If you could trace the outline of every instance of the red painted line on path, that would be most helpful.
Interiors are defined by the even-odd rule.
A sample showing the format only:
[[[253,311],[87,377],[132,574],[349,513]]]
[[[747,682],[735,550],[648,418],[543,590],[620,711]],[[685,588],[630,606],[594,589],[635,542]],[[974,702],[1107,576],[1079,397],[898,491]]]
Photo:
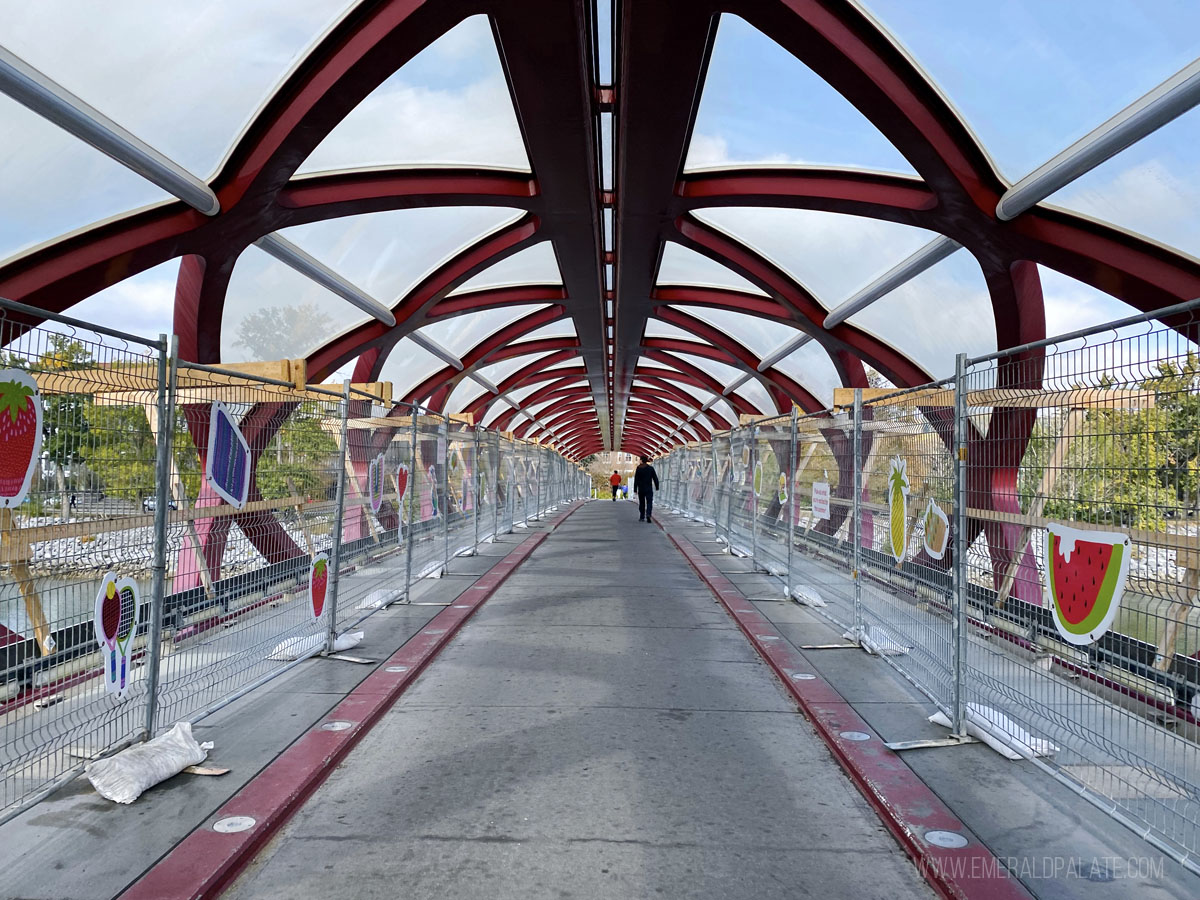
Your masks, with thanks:
[[[998,859],[911,769],[898,754],[886,748],[882,739],[843,697],[775,627],[715,565],[686,538],[673,534],[655,520],[738,624],[761,657],[772,667],[842,766],[932,887],[942,896],[954,900],[1030,900],[1031,894],[1006,870]],[[923,835],[932,830],[955,832],[968,840],[967,846],[954,850],[930,844]],[[870,735],[868,740],[849,740],[841,735],[847,731]],[[797,674],[813,675],[811,679],[795,680]]]
[[[547,522],[548,531],[530,535],[464,592],[455,604],[437,614],[309,731],[299,738],[221,807],[119,896],[125,900],[197,900],[219,896],[314,792],[456,634],[469,618],[567,517],[583,505],[577,502]],[[211,823],[230,816],[249,816],[256,820],[253,829],[238,833],[217,833]],[[350,722],[350,727],[341,731],[321,730],[324,722]],[[403,667],[404,671],[386,671]]]

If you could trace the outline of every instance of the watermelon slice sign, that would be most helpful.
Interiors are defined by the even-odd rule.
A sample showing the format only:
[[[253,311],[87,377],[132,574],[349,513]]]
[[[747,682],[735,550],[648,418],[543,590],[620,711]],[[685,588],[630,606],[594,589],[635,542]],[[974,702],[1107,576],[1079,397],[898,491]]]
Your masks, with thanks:
[[[24,501],[28,493],[34,469],[40,457],[42,440],[42,400],[35,381],[27,372],[14,369],[0,369],[0,507],[15,507]]]
[[[1058,523],[1049,523],[1045,552],[1047,604],[1052,607],[1055,624],[1064,641],[1076,645],[1087,645],[1095,642],[1107,632],[1119,609],[1129,569],[1131,542],[1126,534],[1075,529]]]
[[[405,497],[407,493],[409,483],[410,471],[408,466],[404,464],[400,464],[397,469],[396,476],[397,503],[398,507],[403,507]]]
[[[325,607],[328,579],[328,556],[324,553],[319,553],[313,559],[310,571],[309,596],[312,615],[314,620],[320,620]]]

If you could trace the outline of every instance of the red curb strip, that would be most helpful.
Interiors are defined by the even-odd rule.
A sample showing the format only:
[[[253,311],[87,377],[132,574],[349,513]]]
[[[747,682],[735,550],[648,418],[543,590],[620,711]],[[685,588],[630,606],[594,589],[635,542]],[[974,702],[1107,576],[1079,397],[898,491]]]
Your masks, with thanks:
[[[573,505],[547,523],[547,531],[530,535],[482,576],[456,603],[443,609],[309,731],[299,738],[195,830],[120,895],[123,900],[198,900],[217,897],[253,859],[257,852],[272,838],[456,634],[468,619],[569,515],[582,506]],[[237,833],[217,833],[211,823],[232,816],[248,816],[256,821],[250,830]],[[323,725],[334,722],[350,723],[343,731],[323,730]]]
[[[949,900],[1030,900],[1032,895],[1010,875],[998,859],[902,760],[898,754],[887,749],[879,736],[827,680],[821,677],[805,655],[793,647],[732,583],[687,539],[675,535],[663,530],[742,629],[761,657],[769,664],[799,704],[831,751],[933,888]],[[931,844],[924,835],[930,831],[950,831],[968,840],[963,848],[949,849]],[[841,735],[855,732],[868,735],[869,739],[850,740]],[[811,677],[796,680],[800,673]]]

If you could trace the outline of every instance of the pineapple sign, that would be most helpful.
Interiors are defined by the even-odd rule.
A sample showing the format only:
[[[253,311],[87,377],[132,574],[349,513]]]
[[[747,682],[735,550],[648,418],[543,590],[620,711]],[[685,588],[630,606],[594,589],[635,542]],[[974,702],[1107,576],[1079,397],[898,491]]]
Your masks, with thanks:
[[[11,508],[19,505],[26,499],[34,470],[41,457],[42,431],[42,399],[35,380],[26,372],[15,369],[0,369],[0,469],[0,507]]]
[[[907,465],[905,460],[896,455],[890,462],[888,500],[890,548],[894,559],[899,563],[903,560],[907,543],[906,525],[907,521],[907,505],[910,485],[907,473]]]

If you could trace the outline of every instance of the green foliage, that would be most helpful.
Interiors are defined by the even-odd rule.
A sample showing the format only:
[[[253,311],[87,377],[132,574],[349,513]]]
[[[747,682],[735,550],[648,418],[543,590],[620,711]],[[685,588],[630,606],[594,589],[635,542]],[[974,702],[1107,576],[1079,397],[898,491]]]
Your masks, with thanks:
[[[257,467],[257,483],[265,499],[279,499],[293,495],[289,480],[297,492],[308,497],[323,498],[336,483],[340,458],[336,440],[321,427],[322,415],[317,404],[305,403],[296,409],[272,442],[263,452]]]

